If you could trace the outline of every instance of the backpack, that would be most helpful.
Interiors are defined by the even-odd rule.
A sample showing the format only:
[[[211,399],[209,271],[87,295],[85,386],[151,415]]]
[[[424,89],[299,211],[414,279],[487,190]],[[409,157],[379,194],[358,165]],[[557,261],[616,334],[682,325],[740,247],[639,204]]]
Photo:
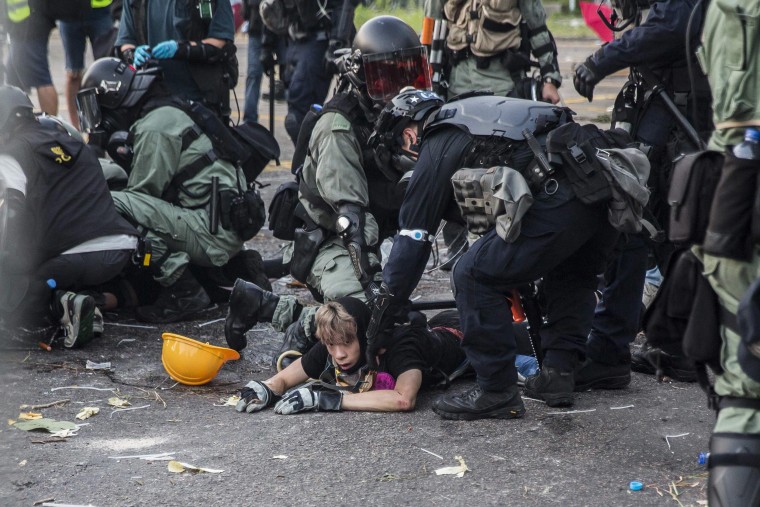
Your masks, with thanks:
[[[601,163],[604,173],[610,185],[612,196],[608,204],[608,218],[611,225],[620,232],[627,233],[639,233],[647,222],[643,219],[644,209],[649,199],[650,192],[645,185],[649,177],[650,165],[646,155],[640,150],[636,148],[611,148],[606,150],[598,149],[596,157]],[[651,234],[657,234],[653,227],[647,227]]]

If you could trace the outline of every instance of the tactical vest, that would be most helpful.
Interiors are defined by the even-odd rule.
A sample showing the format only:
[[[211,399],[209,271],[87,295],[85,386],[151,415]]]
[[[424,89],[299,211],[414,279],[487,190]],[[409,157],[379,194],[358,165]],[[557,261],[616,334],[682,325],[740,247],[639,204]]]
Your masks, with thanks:
[[[120,234],[136,235],[135,229],[116,212],[96,155],[89,147],[65,134],[34,124],[17,131],[10,142],[3,146],[3,152],[15,158],[21,166],[27,179],[26,205],[30,212],[30,244],[36,259],[40,262],[51,258],[79,244],[102,236]]]
[[[447,41],[448,48],[455,51],[461,51],[467,49],[474,55],[480,57],[492,57],[503,53],[509,49],[518,49],[521,44],[520,23],[522,19],[518,0],[447,0],[444,5],[444,15],[449,23]]]

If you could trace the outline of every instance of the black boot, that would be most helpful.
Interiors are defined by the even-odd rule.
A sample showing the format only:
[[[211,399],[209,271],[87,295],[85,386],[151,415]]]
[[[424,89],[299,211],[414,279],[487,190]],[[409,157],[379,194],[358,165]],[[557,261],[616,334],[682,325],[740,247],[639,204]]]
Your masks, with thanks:
[[[189,269],[185,269],[179,279],[173,284],[162,289],[161,293],[153,305],[138,307],[136,311],[136,316],[140,321],[152,323],[171,323],[190,319],[196,316],[197,312],[210,306],[211,301],[205,290],[192,274]]]
[[[300,320],[298,320],[287,327],[285,332],[283,342],[279,350],[273,359],[273,366],[279,372],[286,368],[299,357],[306,353],[316,342],[314,337],[307,334]]]
[[[488,418],[508,419],[523,417],[525,410],[517,385],[511,386],[504,391],[483,391],[477,384],[469,390],[459,395],[442,395],[433,402],[433,411],[445,419],[464,420],[472,420]]]
[[[760,435],[754,434],[726,433],[715,433],[711,436],[708,463],[709,474],[708,485],[708,502],[711,507],[739,507],[760,505],[760,442]]]
[[[590,389],[622,389],[628,386],[631,380],[631,363],[620,363],[612,365],[596,361],[588,357],[579,367],[575,372],[575,392],[586,391]]]
[[[573,406],[574,402],[574,387],[575,387],[573,371],[566,371],[544,366],[539,374],[528,378],[525,382],[525,392],[526,396],[537,399],[544,400],[548,406],[553,407]]]
[[[652,375],[656,375],[659,381],[666,376],[674,380],[681,382],[694,382],[697,380],[695,367],[693,362],[683,355],[679,354],[670,354],[657,347],[651,347],[646,341],[640,349],[632,354],[632,360],[631,369],[637,372]]]
[[[271,322],[280,297],[271,292],[263,290],[258,285],[237,278],[230,296],[228,312],[225,323],[225,337],[229,347],[238,351],[242,350],[247,344],[245,333],[259,322]]]

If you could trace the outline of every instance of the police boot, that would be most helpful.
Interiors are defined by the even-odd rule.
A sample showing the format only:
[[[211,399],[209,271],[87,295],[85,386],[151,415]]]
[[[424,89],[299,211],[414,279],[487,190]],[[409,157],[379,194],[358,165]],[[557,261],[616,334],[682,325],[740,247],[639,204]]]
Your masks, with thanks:
[[[280,298],[276,294],[262,289],[257,285],[238,278],[235,283],[229,301],[229,308],[225,323],[225,337],[229,347],[238,351],[246,347],[247,343],[245,333],[259,322],[271,322]]]
[[[306,353],[316,342],[314,337],[306,333],[301,321],[297,320],[288,326],[285,332],[283,342],[278,352],[273,359],[273,366],[279,372],[286,368],[299,357]]]
[[[708,502],[711,507],[733,507],[756,506],[760,505],[760,435],[754,434],[726,433],[715,433],[711,436],[710,447],[710,454],[708,460],[709,477],[708,482]]]
[[[504,391],[483,391],[478,384],[460,395],[442,395],[433,402],[433,411],[445,419],[462,420],[472,420],[488,418],[506,419],[519,418],[524,415],[525,409],[517,386],[510,386]]]
[[[637,372],[657,376],[658,380],[662,380],[663,377],[668,377],[673,380],[681,382],[694,382],[697,380],[695,367],[693,362],[682,354],[670,354],[657,347],[651,347],[646,341],[640,349],[632,354],[631,369]]]
[[[579,367],[575,372],[575,386],[574,390],[577,392],[586,391],[590,389],[621,389],[625,388],[630,384],[631,378],[631,367],[630,362],[620,362],[616,364],[609,364],[587,358]]]
[[[153,305],[138,307],[136,311],[136,316],[140,321],[152,323],[171,323],[190,319],[196,316],[197,312],[210,306],[211,301],[205,290],[192,274],[189,269],[185,269],[179,279],[169,287],[164,287]]]
[[[571,370],[562,370],[552,367],[544,366],[538,375],[527,378],[525,382],[525,395],[529,397],[545,401],[548,406],[553,407],[559,407],[572,406],[574,403],[574,372]]]

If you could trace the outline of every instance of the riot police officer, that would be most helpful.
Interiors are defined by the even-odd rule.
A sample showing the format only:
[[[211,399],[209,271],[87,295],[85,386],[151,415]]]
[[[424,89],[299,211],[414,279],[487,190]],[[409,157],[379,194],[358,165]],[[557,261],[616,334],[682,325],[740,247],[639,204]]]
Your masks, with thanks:
[[[327,0],[321,3],[310,0],[297,0],[291,3],[280,0],[265,0],[261,3],[260,10],[263,22],[272,34],[264,34],[261,59],[267,74],[273,72],[274,62],[272,54],[276,47],[275,43],[269,40],[272,35],[288,37],[285,84],[287,89],[288,112],[285,119],[285,128],[295,145],[297,141],[301,124],[313,104],[322,104],[327,96],[330,83],[337,70],[334,63],[334,51],[350,47],[356,30],[353,23],[354,11],[360,0]]]
[[[411,168],[398,168],[392,164],[389,151],[376,157],[376,151],[368,146],[374,120],[385,104],[403,87],[409,85],[430,89],[430,77],[424,50],[414,30],[400,19],[381,15],[365,23],[357,33],[336,95],[325,105],[309,136],[308,150],[300,177],[297,214],[302,216],[306,224],[296,232],[290,268],[292,274],[326,301],[349,295],[366,300],[365,293],[380,272],[378,248],[383,240],[396,232],[397,214],[404,192],[397,185],[403,173]],[[294,296],[278,296],[238,279],[231,295],[229,312],[225,327],[225,336],[230,347],[239,350],[246,346],[245,332],[260,321],[271,321],[276,329],[283,331],[296,320],[289,329],[281,353],[293,348],[302,352],[312,344],[314,307],[302,308]]]
[[[510,418],[523,416],[524,408],[517,386],[517,374],[513,366],[516,349],[510,311],[505,301],[510,290],[543,277],[547,298],[548,323],[542,330],[542,345],[546,354],[540,375],[527,379],[526,392],[554,406],[573,404],[574,369],[583,356],[595,302],[596,274],[601,271],[618,233],[607,222],[605,205],[587,205],[578,200],[560,169],[550,177],[530,164],[535,155],[527,139],[540,143],[549,131],[570,121],[568,110],[544,103],[490,96],[475,96],[445,104],[425,125],[409,124],[403,132],[405,150],[419,153],[400,212],[399,231],[383,273],[383,283],[378,297],[373,300],[373,314],[369,335],[374,337],[367,353],[372,357],[385,341],[383,331],[391,322],[405,319],[408,298],[422,274],[430,252],[432,234],[444,216],[464,221],[455,206],[451,178],[460,168],[508,166],[531,184],[534,202],[522,218],[521,229],[515,229],[507,243],[492,226],[470,249],[453,269],[454,291],[464,334],[463,347],[477,375],[477,384],[462,395],[441,397],[433,403],[435,412],[448,419]]]
[[[631,67],[630,78],[617,98],[612,120],[614,126],[626,126],[634,138],[648,146],[652,170],[649,185],[653,190],[650,207],[660,224],[666,225],[668,209],[665,198],[671,160],[679,153],[693,151],[698,148],[697,141],[687,138],[682,131],[677,131],[676,120],[664,101],[671,101],[703,136],[709,131],[709,90],[704,76],[697,70],[694,83],[689,79],[688,65],[697,66],[695,57],[686,53],[687,45],[697,48],[703,15],[699,0],[661,0],[650,2],[643,0],[628,0],[622,2],[624,16],[637,18],[641,7],[650,7],[646,19],[617,39],[603,46],[576,68],[574,82],[576,90],[591,102],[595,85],[605,77],[623,68]],[[606,283],[588,342],[588,361],[579,373],[578,388],[625,388],[630,381],[631,355],[629,348],[639,329],[642,296],[647,265],[648,242],[643,234],[621,237],[620,254],[611,264],[605,274]],[[694,380],[693,367],[680,353],[680,345],[676,344],[674,349],[657,361],[668,375],[679,380]],[[655,367],[648,361],[656,356],[646,348],[634,358],[637,371],[654,373]],[[668,244],[655,244],[653,248],[658,265],[664,270],[673,246]]]
[[[242,170],[224,158],[219,146],[213,142],[197,118],[190,116],[192,109],[186,101],[170,96],[162,89],[157,69],[137,71],[116,58],[104,58],[93,63],[83,78],[83,87],[76,97],[82,125],[90,134],[91,140],[101,140],[129,171],[127,189],[111,193],[117,210],[140,229],[152,246],[151,267],[153,277],[163,288],[154,305],[139,307],[136,314],[142,321],[162,323],[187,319],[210,305],[210,297],[188,269],[190,263],[206,267],[222,266],[241,249],[244,240],[229,220],[231,200],[226,196],[237,196],[246,184]],[[227,129],[216,119],[220,127],[215,133],[222,136]],[[213,209],[218,209],[221,226],[214,219]],[[201,115],[212,121],[216,118],[205,108],[209,115]]]

